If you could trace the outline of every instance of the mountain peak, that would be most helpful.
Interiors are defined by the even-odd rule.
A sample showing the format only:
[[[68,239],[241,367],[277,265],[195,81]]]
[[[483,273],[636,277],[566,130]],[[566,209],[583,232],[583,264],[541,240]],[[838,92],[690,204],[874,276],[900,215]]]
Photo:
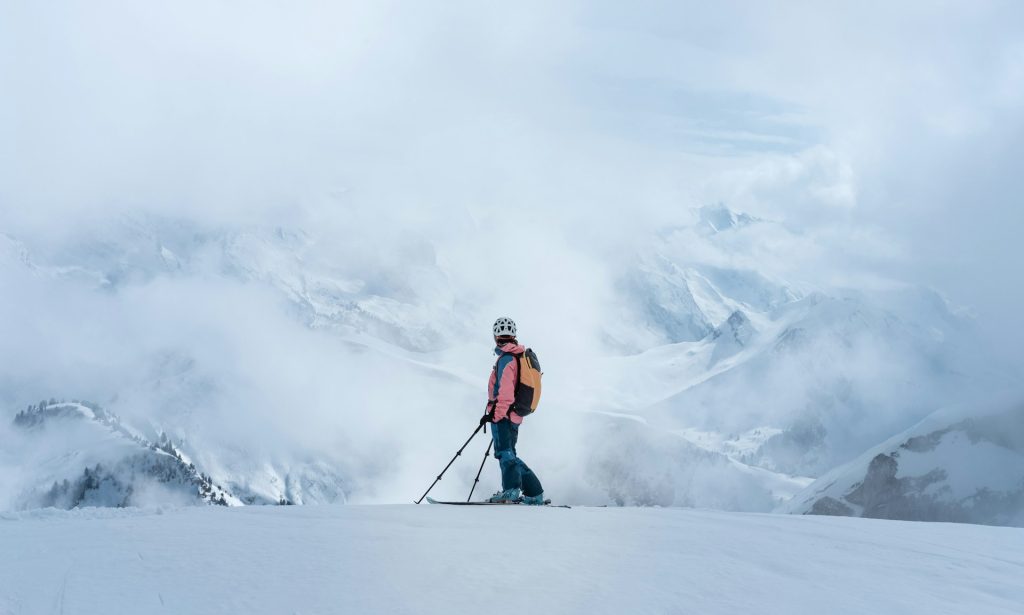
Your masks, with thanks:
[[[722,203],[716,203],[696,209],[699,219],[697,226],[699,230],[708,234],[712,234],[735,228],[742,228],[760,220],[745,213],[734,212]]]
[[[725,322],[713,331],[712,337],[715,341],[715,348],[712,354],[711,364],[715,364],[722,359],[735,354],[745,348],[756,332],[750,320],[745,313],[740,310],[735,310]]]

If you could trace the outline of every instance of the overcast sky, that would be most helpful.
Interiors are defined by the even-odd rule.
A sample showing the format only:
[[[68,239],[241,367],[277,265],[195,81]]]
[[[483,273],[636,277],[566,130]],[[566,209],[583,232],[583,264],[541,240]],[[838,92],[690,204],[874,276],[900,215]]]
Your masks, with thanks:
[[[0,12],[0,230],[23,237],[76,232],[120,212],[150,212],[223,224],[358,225],[414,228],[443,244],[455,221],[467,217],[497,235],[581,238],[610,249],[640,241],[651,228],[673,223],[685,209],[720,201],[733,208],[784,221],[827,247],[831,271],[931,285],[990,324],[993,348],[1024,337],[1008,316],[1024,309],[1020,248],[1024,146],[1024,4],[975,0],[837,3],[807,2],[602,2],[518,3],[315,2],[271,3],[4,2]]]

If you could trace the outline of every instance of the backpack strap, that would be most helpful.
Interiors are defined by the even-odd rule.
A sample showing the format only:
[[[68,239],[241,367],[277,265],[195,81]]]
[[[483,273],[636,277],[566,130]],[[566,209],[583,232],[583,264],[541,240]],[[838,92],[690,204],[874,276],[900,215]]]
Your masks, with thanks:
[[[506,353],[511,355],[515,358],[516,364],[516,379],[513,394],[514,398],[512,403],[509,408],[510,412],[520,413],[515,409],[518,405],[518,400],[521,383],[522,367],[522,357],[524,353]]]

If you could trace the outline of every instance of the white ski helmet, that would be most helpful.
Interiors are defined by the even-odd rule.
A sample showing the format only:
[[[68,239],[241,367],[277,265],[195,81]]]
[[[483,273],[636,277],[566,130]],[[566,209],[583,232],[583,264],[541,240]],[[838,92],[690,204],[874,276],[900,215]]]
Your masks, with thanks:
[[[516,324],[512,319],[505,317],[501,317],[496,320],[493,326],[493,331],[494,337],[510,336],[515,338],[516,334]]]

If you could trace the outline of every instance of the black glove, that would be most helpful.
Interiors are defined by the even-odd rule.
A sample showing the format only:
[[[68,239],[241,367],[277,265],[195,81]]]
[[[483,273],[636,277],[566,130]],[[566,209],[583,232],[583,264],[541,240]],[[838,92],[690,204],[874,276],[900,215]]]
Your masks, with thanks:
[[[495,405],[495,402],[489,402],[486,408],[485,414],[481,417],[480,421],[480,425],[483,425],[487,423],[493,422]]]

